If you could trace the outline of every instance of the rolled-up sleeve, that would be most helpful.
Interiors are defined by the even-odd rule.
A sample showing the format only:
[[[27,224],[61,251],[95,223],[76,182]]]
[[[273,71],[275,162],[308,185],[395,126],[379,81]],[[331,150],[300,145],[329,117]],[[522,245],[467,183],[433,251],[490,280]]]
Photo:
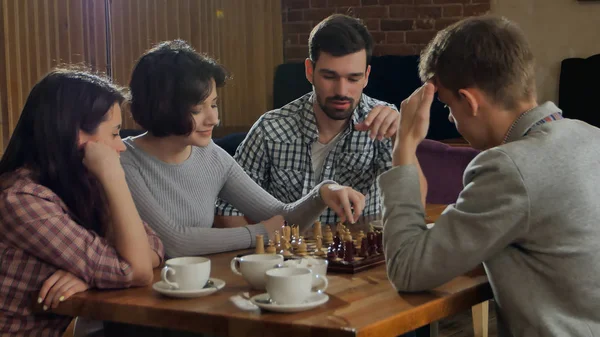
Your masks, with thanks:
[[[164,255],[165,253],[163,244],[161,240],[155,232],[150,228],[146,222],[143,223],[149,242],[150,248],[158,255],[159,259],[159,265],[163,263],[164,261]]]

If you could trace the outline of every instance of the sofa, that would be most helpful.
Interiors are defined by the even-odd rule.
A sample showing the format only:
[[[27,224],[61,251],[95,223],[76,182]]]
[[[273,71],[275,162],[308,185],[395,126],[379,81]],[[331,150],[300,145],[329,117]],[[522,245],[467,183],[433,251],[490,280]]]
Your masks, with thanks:
[[[463,175],[465,170],[468,165],[480,152],[470,147],[456,147],[426,138],[417,148],[417,158],[428,183],[428,187],[427,202],[435,204],[448,204],[455,203],[459,194],[463,188]]]
[[[600,54],[584,58],[569,58],[562,61],[561,66],[559,85],[559,98],[558,105],[563,111],[564,117],[581,120],[595,126],[600,127],[600,114],[598,110],[597,103],[598,95],[600,95],[600,83],[598,80],[600,77]]]

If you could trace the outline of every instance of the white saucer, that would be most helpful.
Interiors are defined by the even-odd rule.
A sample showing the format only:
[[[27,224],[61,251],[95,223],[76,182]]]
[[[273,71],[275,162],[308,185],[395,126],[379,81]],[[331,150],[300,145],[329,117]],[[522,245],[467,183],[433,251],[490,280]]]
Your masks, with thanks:
[[[324,293],[313,292],[303,303],[299,304],[281,305],[276,303],[272,303],[268,304],[260,301],[267,301],[271,298],[268,293],[264,293],[259,295],[253,296],[250,300],[251,302],[262,309],[278,312],[284,312],[288,313],[297,312],[308,310],[316,307],[321,305],[325,303],[329,300],[329,296]]]
[[[163,281],[159,281],[153,284],[152,288],[159,293],[163,295],[172,297],[181,298],[192,298],[206,296],[212,294],[221,289],[226,285],[225,281],[215,278],[209,278],[214,283],[214,287],[205,287],[201,289],[195,290],[179,290],[173,289]]]

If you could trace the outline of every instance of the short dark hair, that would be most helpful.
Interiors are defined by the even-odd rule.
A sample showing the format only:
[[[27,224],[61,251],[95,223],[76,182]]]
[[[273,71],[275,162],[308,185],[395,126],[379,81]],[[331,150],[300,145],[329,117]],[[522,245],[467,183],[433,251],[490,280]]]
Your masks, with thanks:
[[[124,99],[121,89],[113,84],[109,79],[99,74],[93,74],[81,69],[73,67],[52,70],[32,88],[0,163],[0,176],[24,168],[31,170],[35,181],[56,193],[65,204],[79,225],[103,235],[108,221],[108,208],[103,190],[98,180],[93,177],[82,163],[84,152],[79,145],[79,130],[89,134],[96,134],[99,125],[110,117],[108,111],[116,104],[122,103]]]
[[[191,111],[192,107],[204,101],[212,92],[211,80],[214,79],[217,87],[223,87],[228,77],[227,71],[212,58],[198,53],[183,40],[174,40],[160,43],[145,53],[138,61],[134,68],[129,85],[131,92],[130,110],[134,120],[143,128],[156,137],[163,137],[171,135],[189,135],[195,127]]]
[[[309,58],[314,64],[318,61],[321,51],[325,52],[333,56],[338,57],[354,53],[365,49],[367,56],[367,67],[370,63],[373,50],[373,40],[371,35],[360,19],[340,14],[333,14],[322,21],[314,27],[309,36]]]
[[[470,87],[476,87],[482,90],[492,98],[494,102],[508,109],[513,109],[520,100],[535,98],[534,57],[526,38],[523,33],[517,25],[504,18],[493,16],[479,16],[465,19],[454,24],[439,32],[422,52],[419,67],[419,72],[422,82],[433,78],[446,88],[458,95],[458,90]]]

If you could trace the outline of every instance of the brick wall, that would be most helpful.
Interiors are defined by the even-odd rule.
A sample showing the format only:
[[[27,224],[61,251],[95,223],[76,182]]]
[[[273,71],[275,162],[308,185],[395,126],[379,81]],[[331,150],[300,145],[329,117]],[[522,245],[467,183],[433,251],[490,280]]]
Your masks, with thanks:
[[[427,44],[437,31],[465,17],[483,14],[490,11],[490,0],[282,0],[282,15],[284,39],[284,57],[286,62],[303,61],[308,55],[307,40],[312,27],[324,18],[334,13],[350,14],[363,20],[371,33],[375,42],[374,55],[411,55],[418,54],[423,47]]]

